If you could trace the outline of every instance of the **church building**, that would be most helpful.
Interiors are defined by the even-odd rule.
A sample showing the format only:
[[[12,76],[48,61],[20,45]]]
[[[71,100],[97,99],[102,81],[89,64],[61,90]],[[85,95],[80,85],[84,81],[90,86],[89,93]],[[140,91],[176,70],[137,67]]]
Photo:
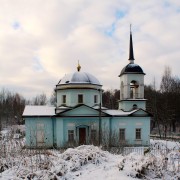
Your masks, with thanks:
[[[132,33],[130,31],[129,62],[121,71],[119,75],[120,81],[120,92],[119,109],[110,109],[103,107],[102,100],[102,85],[96,77],[87,72],[83,72],[79,63],[76,71],[73,73],[65,75],[58,83],[55,88],[57,105],[56,107],[46,106],[31,106],[27,105],[23,113],[23,118],[25,119],[26,133],[26,147],[42,147],[49,148],[54,147],[58,148],[71,147],[85,144],[89,144],[109,146],[149,146],[150,142],[150,122],[151,114],[146,111],[146,99],[144,99],[144,76],[145,74],[140,66],[134,63],[134,58],[132,37]]]

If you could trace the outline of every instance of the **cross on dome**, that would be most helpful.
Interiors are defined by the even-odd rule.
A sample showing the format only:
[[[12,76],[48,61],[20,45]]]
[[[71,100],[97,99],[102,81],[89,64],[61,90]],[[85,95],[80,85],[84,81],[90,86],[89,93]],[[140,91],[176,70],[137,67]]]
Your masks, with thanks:
[[[77,69],[78,73],[80,71],[81,67],[79,63],[79,59],[78,61],[78,64]]]

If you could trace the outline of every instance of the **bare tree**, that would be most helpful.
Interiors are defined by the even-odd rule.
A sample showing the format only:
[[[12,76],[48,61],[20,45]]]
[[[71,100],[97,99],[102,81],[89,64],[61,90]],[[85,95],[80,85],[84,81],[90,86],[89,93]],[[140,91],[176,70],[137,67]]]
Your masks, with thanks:
[[[2,89],[0,92],[0,126],[6,126],[16,124],[21,124],[22,122],[22,115],[26,102],[26,101],[21,95],[17,93],[13,93],[9,91],[6,89]]]
[[[118,104],[117,102],[120,98],[120,91],[116,89],[114,90],[111,89],[111,90],[104,91],[102,95],[102,100],[103,106],[104,106],[111,109],[118,109]]]
[[[43,93],[38,95],[33,99],[32,104],[35,105],[46,105],[47,103],[47,98],[45,93]]]
[[[160,89],[162,93],[167,93],[171,92],[172,88],[173,81],[171,69],[169,66],[165,66],[164,74],[163,74],[160,86]]]
[[[53,91],[50,98],[50,104],[56,106],[57,102],[56,101],[56,93],[57,92]]]

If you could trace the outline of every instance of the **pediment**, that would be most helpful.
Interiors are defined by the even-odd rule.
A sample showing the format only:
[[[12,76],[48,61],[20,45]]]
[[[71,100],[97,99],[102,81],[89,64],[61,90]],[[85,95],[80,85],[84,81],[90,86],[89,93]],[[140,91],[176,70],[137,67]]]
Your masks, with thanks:
[[[59,114],[62,116],[99,116],[99,110],[97,110],[85,105],[79,105],[81,106],[77,106],[70,110],[65,111]],[[105,116],[106,114],[102,112],[101,115],[101,116]]]

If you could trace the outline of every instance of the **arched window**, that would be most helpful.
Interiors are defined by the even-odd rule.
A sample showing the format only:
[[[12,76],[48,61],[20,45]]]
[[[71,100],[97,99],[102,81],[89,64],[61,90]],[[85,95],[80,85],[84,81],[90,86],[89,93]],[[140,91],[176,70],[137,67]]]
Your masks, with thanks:
[[[137,81],[133,80],[130,82],[130,98],[131,98],[135,99],[139,97],[138,94],[138,89],[139,85]]]
[[[137,109],[138,108],[137,104],[134,104],[133,107],[133,109]]]

